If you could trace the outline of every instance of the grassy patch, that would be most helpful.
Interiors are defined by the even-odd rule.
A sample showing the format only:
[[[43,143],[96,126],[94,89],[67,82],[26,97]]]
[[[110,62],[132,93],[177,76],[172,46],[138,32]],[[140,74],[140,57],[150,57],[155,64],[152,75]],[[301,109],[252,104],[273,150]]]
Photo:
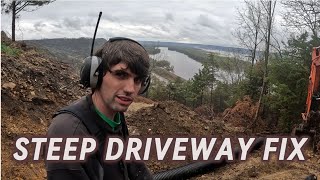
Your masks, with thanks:
[[[16,57],[17,56],[21,53],[21,50],[20,50],[16,48],[11,47],[3,43],[1,43],[1,53],[3,53],[7,55]]]

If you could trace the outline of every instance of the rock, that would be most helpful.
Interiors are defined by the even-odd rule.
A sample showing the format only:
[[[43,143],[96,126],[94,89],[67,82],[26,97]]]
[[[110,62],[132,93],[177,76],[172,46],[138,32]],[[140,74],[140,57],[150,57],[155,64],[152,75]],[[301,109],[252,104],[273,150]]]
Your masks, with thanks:
[[[12,82],[8,82],[10,83],[5,83],[1,86],[5,89],[11,89],[11,90],[15,88],[16,86],[16,84]]]
[[[130,126],[129,125],[128,130],[130,133],[130,135],[135,135],[139,136],[140,134],[140,133],[136,126]]]
[[[44,121],[40,118],[40,123],[43,125],[45,125]]]
[[[154,103],[153,105],[153,109],[154,109],[158,108],[159,104],[160,103]]]
[[[1,73],[2,78],[6,77],[7,75],[7,73],[6,72],[2,70]]]
[[[63,65],[59,66],[63,69],[67,69],[67,66]]]
[[[47,98],[48,97],[33,97],[32,100],[33,103],[37,105],[50,104],[54,104],[54,100],[53,102],[52,100]]]
[[[34,91],[32,91],[29,93],[33,96],[35,96],[36,95]]]
[[[11,40],[6,34],[4,31],[1,31],[1,42],[11,42]]]
[[[161,103],[159,103],[158,106],[160,109],[165,109],[165,105]]]
[[[258,175],[258,174],[257,170],[255,166],[253,166],[253,167],[249,169],[248,174],[250,177],[257,177]]]
[[[26,51],[27,49],[27,44],[23,41],[19,43],[20,46],[23,51]]]

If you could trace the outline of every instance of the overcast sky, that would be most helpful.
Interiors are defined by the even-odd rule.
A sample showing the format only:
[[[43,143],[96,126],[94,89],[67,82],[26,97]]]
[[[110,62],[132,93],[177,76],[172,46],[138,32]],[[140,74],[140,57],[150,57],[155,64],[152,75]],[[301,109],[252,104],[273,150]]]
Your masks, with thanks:
[[[70,1],[56,0],[56,1],[37,10],[32,12],[22,12],[20,17],[17,22],[16,39],[23,39],[64,38],[93,37],[95,25],[100,11],[103,12],[97,34],[98,37],[107,39],[111,37],[120,36],[129,37],[138,40],[169,41],[174,42],[199,43],[206,44],[230,46],[237,46],[237,42],[232,33],[237,27],[237,9],[243,4],[241,0],[139,0],[131,0],[119,1],[115,0],[99,1]],[[10,16],[2,15],[2,20],[1,29],[10,34],[11,34],[11,27]]]

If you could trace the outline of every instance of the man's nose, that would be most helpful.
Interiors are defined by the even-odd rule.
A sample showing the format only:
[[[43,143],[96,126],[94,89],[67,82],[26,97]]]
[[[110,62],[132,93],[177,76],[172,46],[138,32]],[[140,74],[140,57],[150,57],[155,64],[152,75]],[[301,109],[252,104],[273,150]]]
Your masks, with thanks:
[[[125,93],[132,94],[135,92],[135,83],[133,78],[129,78],[131,79],[128,79],[128,81],[126,81],[124,89]]]

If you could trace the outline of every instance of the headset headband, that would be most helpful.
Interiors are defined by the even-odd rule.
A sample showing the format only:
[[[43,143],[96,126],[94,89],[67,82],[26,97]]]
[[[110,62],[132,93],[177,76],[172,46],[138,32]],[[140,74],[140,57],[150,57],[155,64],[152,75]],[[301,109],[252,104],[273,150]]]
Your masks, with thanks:
[[[112,42],[118,41],[125,40],[133,42],[137,44],[141,47],[146,51],[146,49],[138,42],[132,39],[124,37],[115,37],[111,38],[107,41]]]

